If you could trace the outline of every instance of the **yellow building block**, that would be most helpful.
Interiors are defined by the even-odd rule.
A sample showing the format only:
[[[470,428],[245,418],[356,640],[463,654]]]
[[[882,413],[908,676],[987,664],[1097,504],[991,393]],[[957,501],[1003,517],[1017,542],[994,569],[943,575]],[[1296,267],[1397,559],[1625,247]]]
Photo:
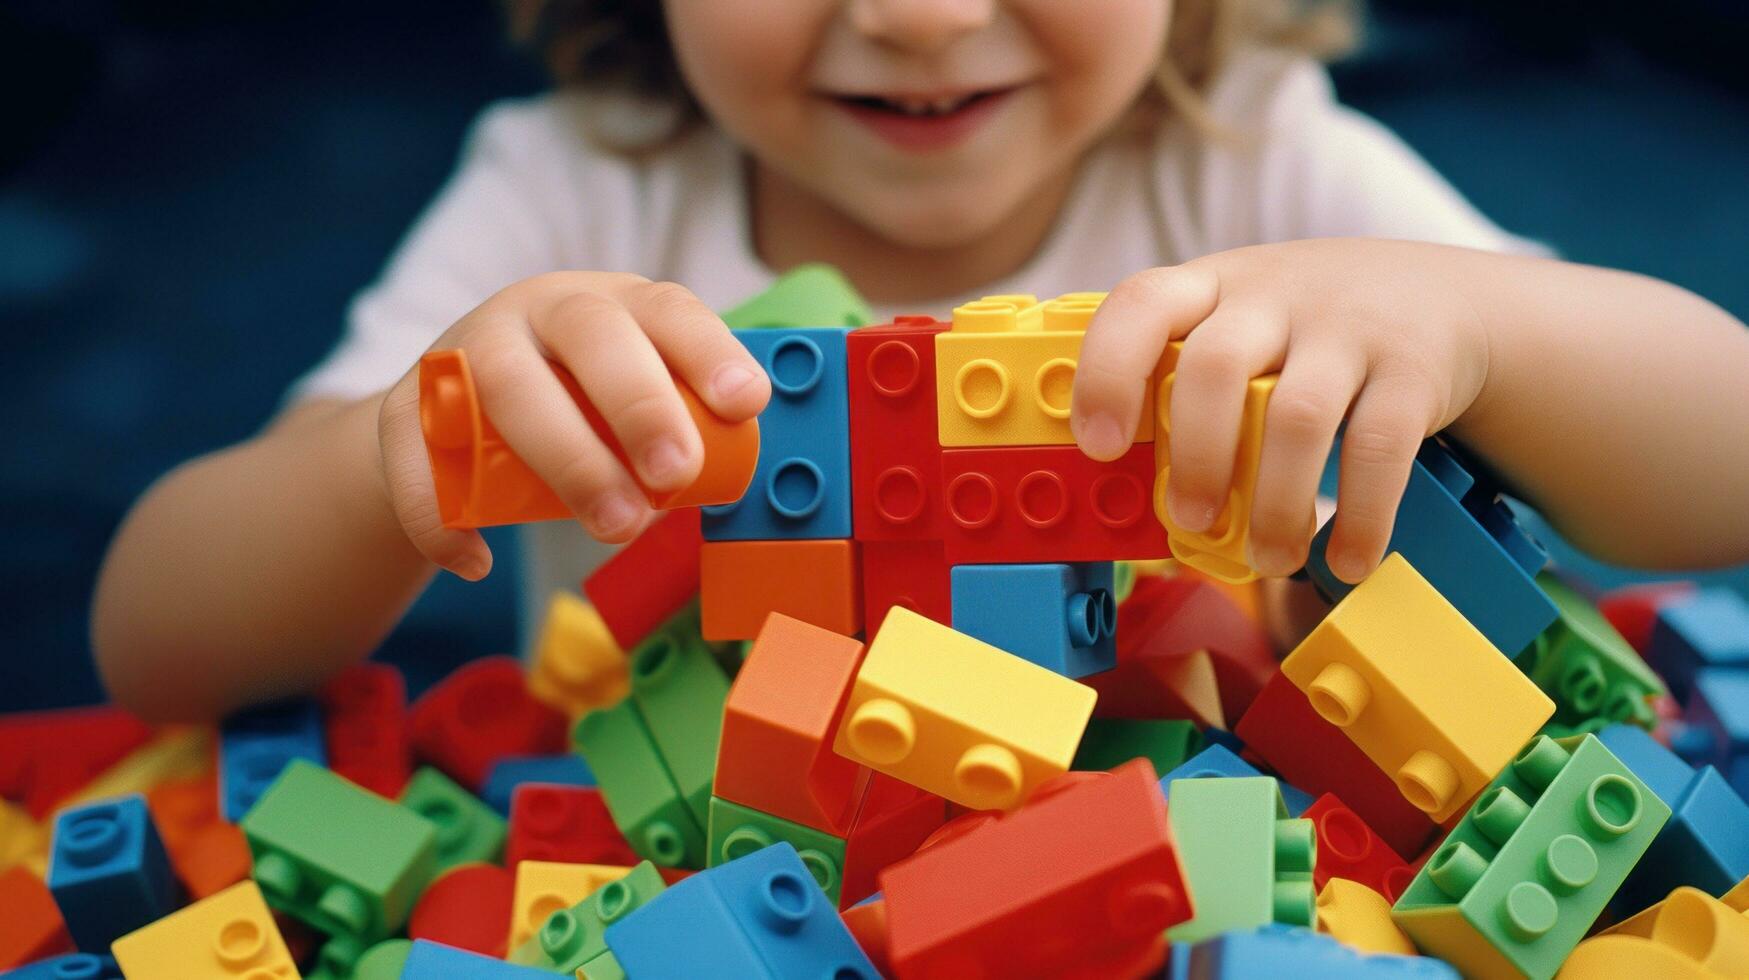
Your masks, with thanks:
[[[1190,532],[1175,523],[1169,515],[1166,500],[1170,467],[1169,408],[1182,341],[1170,343],[1156,372],[1155,393],[1155,513],[1168,532],[1168,543],[1174,558],[1193,569],[1226,583],[1241,584],[1255,580],[1256,572],[1250,567],[1247,548],[1252,504],[1260,464],[1268,400],[1279,378],[1275,374],[1253,379],[1247,385],[1229,495],[1213,526],[1205,532]],[[1312,533],[1312,515],[1308,515],[1308,537]]]
[[[629,867],[524,860],[517,864],[507,949],[515,950],[536,932],[554,912],[571,908],[605,885],[622,878],[631,871]]]
[[[538,639],[529,675],[529,691],[534,697],[576,719],[591,710],[615,704],[629,694],[629,662],[596,609],[578,595],[559,590],[552,595]]]
[[[167,728],[106,770],[71,798],[58,805],[62,810],[101,800],[136,793],[143,794],[163,782],[202,777],[212,770],[214,755],[213,732],[209,729],[183,726]]]
[[[32,818],[22,806],[0,799],[0,874],[18,864],[23,864],[42,877],[45,872],[50,839],[49,829]]]
[[[1647,941],[1681,952],[1685,958],[1702,968],[1724,976],[1749,976],[1749,914],[1741,907],[1749,892],[1740,885],[1727,894],[1727,900],[1713,897],[1699,889],[1685,886],[1674,889],[1666,899],[1602,932],[1601,936]]]
[[[1385,897],[1363,884],[1346,879],[1331,877],[1317,897],[1317,930],[1360,952],[1405,955],[1417,955],[1417,951],[1410,939],[1390,918],[1391,904]]]
[[[1408,800],[1438,823],[1450,818],[1500,772],[1553,714],[1553,703],[1422,577],[1399,553],[1391,553],[1371,575],[1342,600],[1282,664],[1282,672],[1307,695],[1314,710],[1342,731],[1393,780]]]
[[[1070,398],[1086,325],[1105,293],[1072,293],[1041,303],[1031,295],[990,296],[954,309],[952,328],[935,336],[938,440],[944,446],[1069,445],[1075,441],[1069,427]],[[1152,391],[1148,391],[1134,439],[1143,443],[1153,439]]]
[[[1009,809],[1022,803],[1037,784],[1067,770],[1097,698],[1092,689],[898,606],[894,606],[871,643],[855,679],[833,746],[839,754],[972,809]]]
[[[115,940],[110,950],[128,980],[263,980],[300,977],[298,971],[256,883],[248,879]]]
[[[1559,980],[1686,980],[1727,980],[1727,975],[1705,968],[1679,950],[1642,938],[1622,936],[1598,936],[1578,944],[1557,973]]]

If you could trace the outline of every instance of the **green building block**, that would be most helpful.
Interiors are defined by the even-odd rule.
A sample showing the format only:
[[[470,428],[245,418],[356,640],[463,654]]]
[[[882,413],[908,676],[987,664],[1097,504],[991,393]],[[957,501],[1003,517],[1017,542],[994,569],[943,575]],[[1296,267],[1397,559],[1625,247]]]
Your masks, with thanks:
[[[584,980],[628,980],[627,975],[610,950],[589,960],[581,966],[579,976]]]
[[[1130,596],[1133,591],[1137,578],[1137,571],[1134,563],[1120,560],[1114,563],[1113,585],[1112,592],[1115,601],[1121,604]]]
[[[603,935],[607,927],[649,902],[664,890],[665,884],[652,862],[644,861],[632,869],[625,877],[606,884],[570,908],[554,912],[536,933],[513,951],[508,958],[511,962],[571,975],[579,968],[609,952]]]
[[[709,647],[683,624],[670,624],[655,632],[633,650],[630,660],[631,698],[672,778],[700,827],[706,824],[729,680]]]
[[[404,787],[399,803],[431,821],[437,827],[436,850],[437,870],[439,874],[457,865],[472,862],[497,862],[501,856],[507,835],[507,823],[492,808],[434,768],[421,766]]]
[[[1524,673],[1557,704],[1554,721],[1570,731],[1596,730],[1611,722],[1627,722],[1650,730],[1657,721],[1649,700],[1666,692],[1661,680],[1593,604],[1546,571],[1537,576],[1537,583],[1556,605],[1559,617],[1513,660]]]
[[[702,827],[682,797],[636,707],[629,698],[611,707],[590,712],[581,718],[573,730],[573,744],[594,772],[601,794],[615,822],[639,856],[665,866],[703,868],[705,848]]]
[[[1135,758],[1148,758],[1158,774],[1164,774],[1180,766],[1203,748],[1203,737],[1194,723],[1187,720],[1149,720],[1093,718],[1089,723],[1071,766],[1073,770],[1104,771]]]
[[[254,858],[253,875],[269,905],[333,937],[322,949],[322,962],[335,972],[348,974],[368,946],[393,934],[404,924],[418,896],[435,875],[437,827],[421,816],[356,785],[329,770],[302,760],[293,760],[240,823]]]
[[[318,963],[313,970],[304,974],[304,980],[398,980],[411,949],[411,939],[394,938],[381,941],[371,946],[359,956],[348,972],[337,972],[325,962],[327,958],[318,953]]]
[[[840,898],[847,842],[842,838],[713,796],[710,801],[708,832],[707,867],[714,867],[747,855],[780,841],[786,841],[793,845],[801,860],[836,908]]]
[[[1186,882],[1193,897],[1194,917],[1166,931],[1172,942],[1197,942],[1230,930],[1249,930],[1274,922],[1313,928],[1316,922],[1316,897],[1312,879],[1316,841],[1311,820],[1290,818],[1274,777],[1211,777],[1172,780],[1168,818]]]
[[[722,314],[723,321],[732,329],[772,327],[785,328],[810,327],[859,327],[868,324],[873,316],[871,310],[846,279],[832,266],[815,263],[795,267],[781,276],[765,291]]]
[[[1445,959],[1466,976],[1553,977],[1670,816],[1670,809],[1593,735],[1558,740],[1536,736],[1492,782],[1396,902],[1392,917],[1422,952]]]

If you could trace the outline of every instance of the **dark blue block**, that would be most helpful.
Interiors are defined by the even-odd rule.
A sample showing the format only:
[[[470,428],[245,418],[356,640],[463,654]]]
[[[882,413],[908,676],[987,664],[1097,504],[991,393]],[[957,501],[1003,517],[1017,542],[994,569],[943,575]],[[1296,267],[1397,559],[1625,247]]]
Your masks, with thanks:
[[[577,786],[593,786],[597,784],[594,774],[582,757],[574,753],[556,755],[509,757],[500,761],[490,769],[479,796],[501,814],[508,816],[512,796],[517,785],[525,783],[535,783]]]
[[[0,974],[6,980],[124,980],[124,976],[113,958],[107,955],[96,955],[88,953],[73,953],[48,958]]]
[[[1222,745],[1235,754],[1241,753],[1245,748],[1243,740],[1229,730],[1213,727],[1202,729],[1204,743],[1208,745]]]
[[[1646,651],[1647,661],[1662,676],[1674,697],[1684,705],[1688,701],[1696,672],[1711,666],[1749,670],[1749,601],[1730,589],[1717,588],[1703,590],[1685,598],[1675,600],[1659,609],[1653,632]]]
[[[711,976],[758,977],[830,977],[839,980],[878,980],[879,976],[790,844],[785,841],[690,877],[673,886],[605,931],[608,946],[627,975],[641,980]]]
[[[229,822],[238,823],[293,758],[304,758],[321,767],[327,765],[321,712],[317,701],[301,699],[256,708],[231,716],[222,723],[220,733],[218,788],[223,816]]]
[[[1684,756],[1699,764],[1712,764],[1718,767],[1732,787],[1741,795],[1749,798],[1749,669],[1706,668],[1696,674],[1685,714],[1688,730],[1682,742],[1691,750]]]
[[[106,953],[114,939],[165,916],[177,908],[180,890],[143,796],[136,794],[63,811],[55,823],[47,883],[76,946],[84,952]]]
[[[1113,562],[1084,563],[963,565],[951,568],[952,628],[1062,675],[1075,678],[1115,668],[1116,603],[1113,592]]]
[[[1398,509],[1387,552],[1398,552],[1473,625],[1508,657],[1515,657],[1557,618],[1558,609],[1533,578],[1547,561],[1546,552],[1519,525],[1493,486],[1480,482],[1444,447],[1431,438],[1422,444]],[[1334,577],[1325,560],[1333,525],[1327,522],[1314,538],[1306,567],[1315,587],[1333,603],[1346,596],[1354,587]]]
[[[1270,775],[1259,770],[1223,745],[1211,744],[1162,777],[1159,782],[1162,792],[1169,800],[1170,784],[1173,780],[1194,778],[1253,777]],[[1280,792],[1290,815],[1297,817],[1316,801],[1311,795],[1275,777]]]
[[[426,940],[414,940],[399,976],[401,980],[454,980],[461,977],[470,980],[552,980],[555,974],[537,968],[515,964]]]
[[[1173,944],[1168,976],[1174,980],[1251,980],[1269,977],[1289,977],[1300,980],[1459,980],[1456,969],[1435,958],[1359,953],[1330,937],[1305,929],[1272,924],[1251,932],[1231,932],[1195,945]]]
[[[775,329],[734,330],[735,335],[765,369],[772,381],[772,398],[758,418],[761,442],[758,465],[748,491],[734,504],[703,508],[703,535],[706,540],[767,540],[846,539],[851,538],[851,498],[846,340],[847,328]]]

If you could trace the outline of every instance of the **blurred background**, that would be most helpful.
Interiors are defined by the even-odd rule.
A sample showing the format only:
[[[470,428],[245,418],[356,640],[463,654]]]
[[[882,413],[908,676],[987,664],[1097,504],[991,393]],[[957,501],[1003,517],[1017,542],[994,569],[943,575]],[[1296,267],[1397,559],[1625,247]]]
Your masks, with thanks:
[[[374,277],[391,248],[450,171],[467,122],[491,100],[540,91],[542,73],[506,41],[495,3],[163,0],[12,0],[0,6],[0,82],[9,96],[0,157],[0,337],[7,369],[0,407],[9,422],[0,531],[13,557],[0,567],[5,639],[0,642],[0,710],[94,702],[102,697],[87,653],[86,608],[102,549],[130,503],[153,479],[184,459],[250,436],[275,409],[287,385],[335,343],[348,297]],[[1333,69],[1343,99],[1391,125],[1495,220],[1579,260],[1647,272],[1691,288],[1749,320],[1749,46],[1749,9],[1738,0],[1669,0],[1656,6],[1622,0],[1374,0],[1363,49]],[[512,648],[515,627],[513,537],[497,532],[498,570],[482,585],[441,578],[383,649],[417,689],[468,657]],[[1564,563],[1601,585],[1621,582],[1625,573],[1587,563],[1540,530]],[[1742,570],[1703,577],[1749,588]]]

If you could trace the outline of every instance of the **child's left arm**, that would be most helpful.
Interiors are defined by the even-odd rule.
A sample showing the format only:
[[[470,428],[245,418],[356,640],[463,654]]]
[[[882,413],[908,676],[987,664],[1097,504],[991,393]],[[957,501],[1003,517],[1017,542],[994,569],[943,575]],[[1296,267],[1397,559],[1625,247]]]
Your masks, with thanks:
[[[1081,448],[1099,460],[1117,456],[1134,426],[1149,373],[1169,340],[1185,340],[1169,409],[1173,420],[1169,501],[1175,521],[1195,531],[1212,525],[1230,484],[1244,389],[1248,378],[1282,372],[1270,400],[1250,531],[1254,566],[1265,575],[1287,574],[1304,563],[1317,484],[1337,428],[1345,420],[1337,510],[1328,559],[1338,577],[1357,582],[1381,560],[1418,443],[1446,427],[1577,544],[1604,560],[1650,567],[1696,567],[1749,561],[1749,329],[1718,307],[1678,287],[1644,276],[1575,264],[1418,243],[1359,239],[1319,239],[1239,249],[1131,276],[1114,289],[1089,326],[1077,374],[1071,423]]]

